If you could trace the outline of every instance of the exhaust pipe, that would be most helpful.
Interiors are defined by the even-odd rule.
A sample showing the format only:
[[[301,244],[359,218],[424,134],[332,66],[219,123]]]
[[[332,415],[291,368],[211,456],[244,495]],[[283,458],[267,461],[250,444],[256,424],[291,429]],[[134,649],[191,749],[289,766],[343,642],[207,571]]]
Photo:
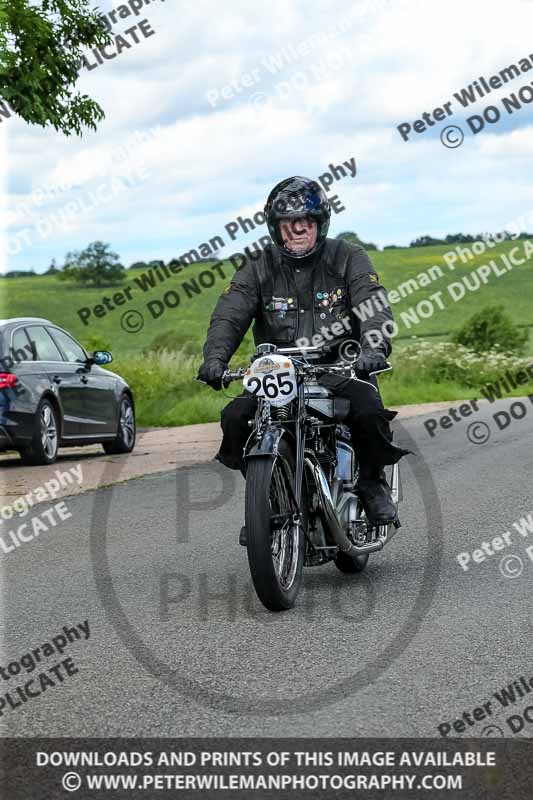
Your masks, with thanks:
[[[389,525],[385,532],[380,534],[376,542],[363,545],[355,545],[348,537],[339,521],[333,502],[329,486],[320,465],[306,455],[305,462],[313,477],[319,493],[322,521],[333,539],[340,550],[350,556],[362,555],[382,550],[385,544],[393,537],[397,530],[396,525],[389,535]],[[400,491],[399,480],[399,470],[395,464],[396,470],[396,475],[393,468],[393,477],[391,482],[395,484],[395,493],[393,497],[396,503]]]

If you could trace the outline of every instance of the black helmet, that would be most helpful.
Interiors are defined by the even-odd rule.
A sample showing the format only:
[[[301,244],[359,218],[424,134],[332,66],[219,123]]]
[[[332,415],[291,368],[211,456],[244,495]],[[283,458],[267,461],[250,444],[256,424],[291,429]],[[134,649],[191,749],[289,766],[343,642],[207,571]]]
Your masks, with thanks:
[[[327,196],[317,182],[304,177],[296,176],[286,179],[277,184],[272,190],[267,200],[264,211],[269,232],[274,243],[282,252],[291,258],[305,258],[319,250],[325,241],[329,227],[330,217],[330,208]],[[314,247],[310,250],[300,254],[290,251],[283,241],[280,228],[280,219],[295,218],[309,217],[317,222],[317,238]]]

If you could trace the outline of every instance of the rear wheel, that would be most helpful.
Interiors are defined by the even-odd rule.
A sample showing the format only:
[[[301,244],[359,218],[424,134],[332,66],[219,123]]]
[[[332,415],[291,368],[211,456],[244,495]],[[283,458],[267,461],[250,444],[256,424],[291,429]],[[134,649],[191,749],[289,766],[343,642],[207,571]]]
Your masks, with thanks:
[[[295,524],[296,507],[288,485],[294,486],[295,465],[292,450],[285,441],[281,440],[277,456],[251,458],[248,463],[246,478],[245,517],[248,559],[253,582],[258,596],[265,607],[272,611],[281,611],[294,607],[301,582],[304,557],[306,515],[302,515],[301,524]],[[306,506],[305,492],[302,494],[302,509]]]
[[[120,402],[119,415],[119,420],[116,438],[112,441],[103,443],[104,451],[108,454],[115,454],[128,453],[132,451],[134,447],[136,438],[136,426],[135,415],[132,400],[128,395],[123,395]]]
[[[43,399],[39,404],[36,415],[36,426],[33,438],[29,446],[19,451],[23,462],[28,465],[42,465],[54,463],[57,457],[59,438],[59,421],[57,412],[52,402],[47,399]]]

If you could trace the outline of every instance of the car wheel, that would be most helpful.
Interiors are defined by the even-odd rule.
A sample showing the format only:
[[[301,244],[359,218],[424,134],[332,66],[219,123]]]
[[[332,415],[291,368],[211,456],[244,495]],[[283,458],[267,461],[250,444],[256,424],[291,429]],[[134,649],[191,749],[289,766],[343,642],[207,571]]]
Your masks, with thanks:
[[[112,441],[102,443],[104,450],[107,454],[113,454],[128,453],[132,451],[134,447],[136,438],[136,429],[135,414],[131,398],[127,395],[123,395],[120,402],[119,420],[116,438]]]
[[[50,400],[44,399],[39,404],[36,415],[36,427],[34,435],[30,445],[20,452],[23,463],[30,465],[40,465],[51,464],[55,462],[57,457],[59,441],[59,424],[57,411]]]

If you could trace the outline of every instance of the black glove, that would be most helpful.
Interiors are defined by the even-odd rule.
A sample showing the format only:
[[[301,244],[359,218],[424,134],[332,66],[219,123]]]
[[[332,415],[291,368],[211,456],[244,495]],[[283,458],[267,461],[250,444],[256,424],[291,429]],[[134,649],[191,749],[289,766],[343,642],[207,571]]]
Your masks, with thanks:
[[[197,379],[203,381],[217,391],[221,390],[222,386],[222,376],[228,365],[218,359],[210,359],[200,366],[198,373]]]
[[[363,347],[356,363],[356,374],[366,376],[373,372],[377,372],[383,370],[387,367],[387,361],[385,355],[381,350],[368,347]]]

